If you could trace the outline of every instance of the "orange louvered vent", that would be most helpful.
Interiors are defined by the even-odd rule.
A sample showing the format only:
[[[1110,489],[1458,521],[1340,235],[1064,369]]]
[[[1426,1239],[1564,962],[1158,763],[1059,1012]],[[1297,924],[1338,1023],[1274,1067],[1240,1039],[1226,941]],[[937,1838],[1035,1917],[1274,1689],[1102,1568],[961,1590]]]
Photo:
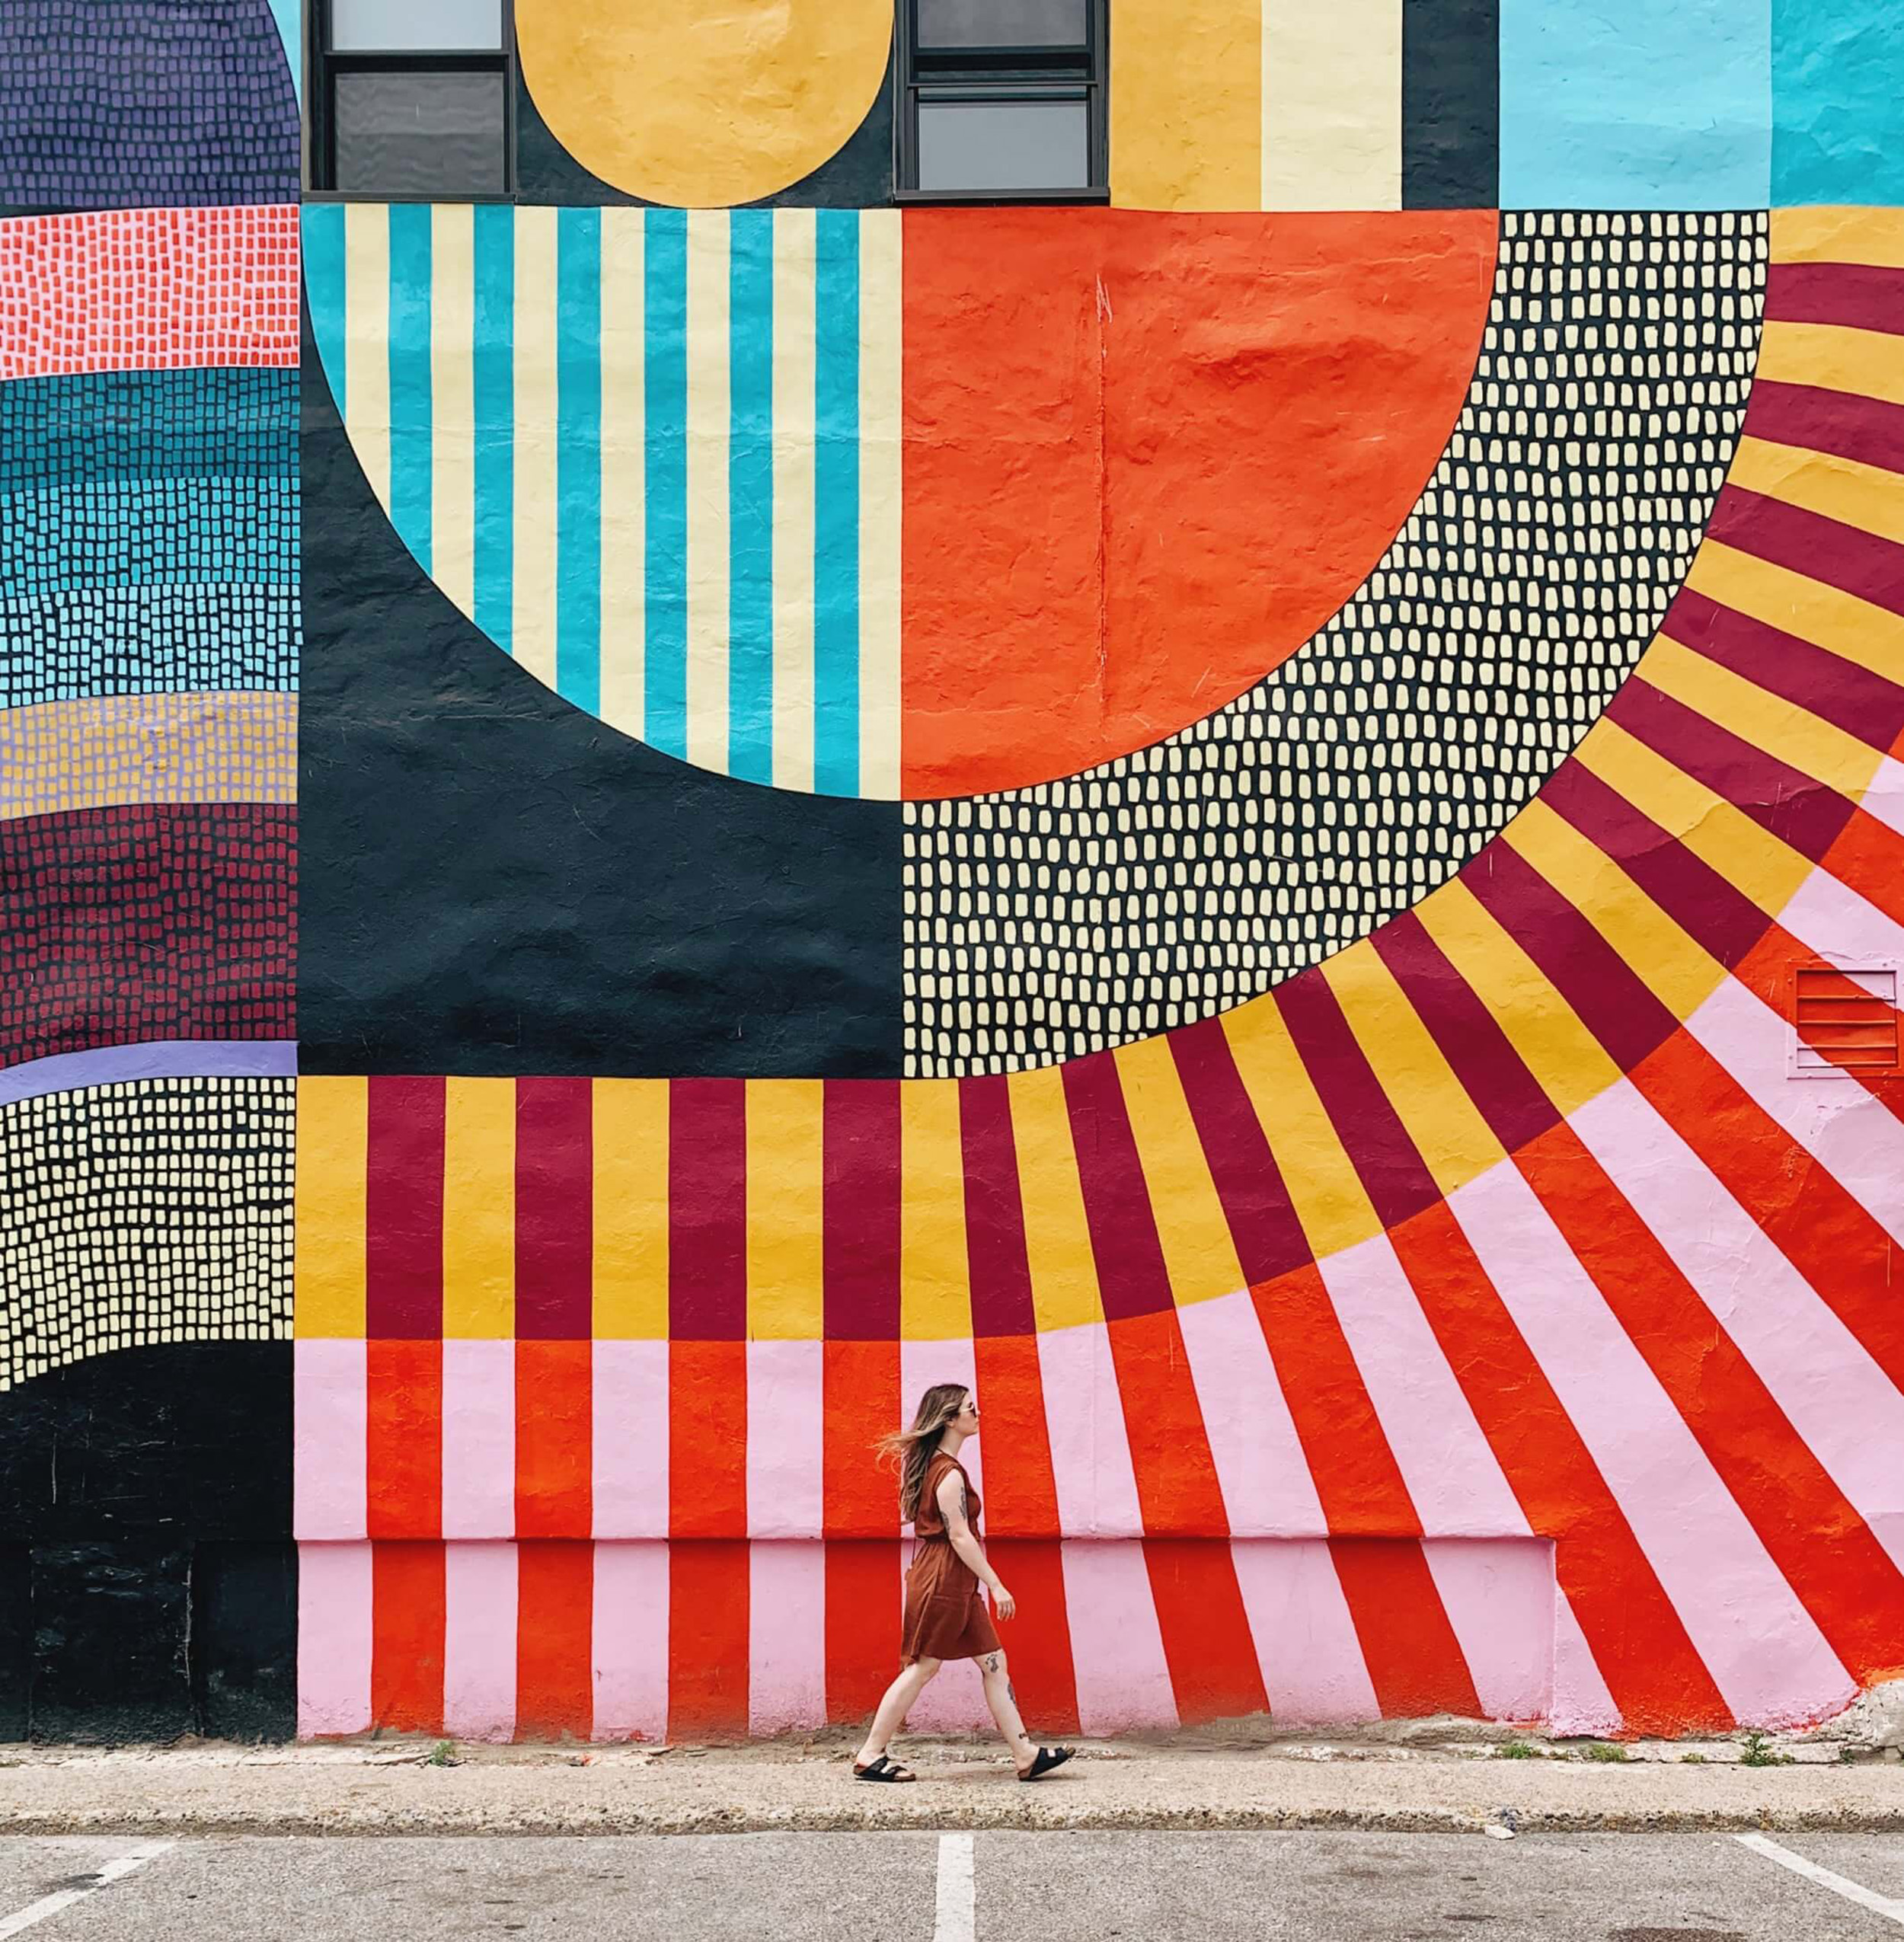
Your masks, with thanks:
[[[1899,1065],[1899,1021],[1897,1005],[1897,972],[1894,969],[1845,970],[1821,966],[1798,969],[1794,985],[1795,1069],[1800,1074],[1895,1071]]]

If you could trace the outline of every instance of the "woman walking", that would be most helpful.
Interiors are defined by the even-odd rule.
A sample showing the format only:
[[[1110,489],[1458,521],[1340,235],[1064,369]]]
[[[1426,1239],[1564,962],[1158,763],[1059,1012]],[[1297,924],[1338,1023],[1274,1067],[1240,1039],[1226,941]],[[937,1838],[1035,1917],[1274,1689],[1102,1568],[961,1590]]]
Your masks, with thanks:
[[[925,1391],[910,1428],[881,1442],[880,1452],[898,1463],[901,1522],[913,1523],[916,1542],[907,1579],[902,1642],[902,1670],[881,1699],[852,1771],[858,1781],[909,1783],[917,1776],[887,1755],[888,1745],[915,1700],[948,1659],[976,1659],[989,1711],[1011,1752],[1021,1781],[1037,1781],[1074,1755],[1071,1747],[1036,1747],[1025,1734],[998,1636],[979,1588],[989,1586],[998,1618],[1011,1619],[1016,1602],[986,1559],[976,1532],[982,1505],[957,1455],[966,1439],[979,1433],[979,1410],[970,1391],[959,1385],[940,1385]]]

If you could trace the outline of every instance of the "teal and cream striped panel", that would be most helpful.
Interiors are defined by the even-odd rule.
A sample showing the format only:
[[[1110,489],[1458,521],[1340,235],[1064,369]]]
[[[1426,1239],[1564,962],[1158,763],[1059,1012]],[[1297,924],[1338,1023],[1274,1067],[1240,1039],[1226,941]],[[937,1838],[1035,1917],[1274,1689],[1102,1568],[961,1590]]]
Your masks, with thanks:
[[[896,211],[535,209],[499,206],[333,205],[305,210],[305,267],[321,357],[356,452],[398,532],[436,582],[497,644],[574,704],[660,749],[701,767],[782,788],[891,799],[898,797],[901,477],[901,219]]]

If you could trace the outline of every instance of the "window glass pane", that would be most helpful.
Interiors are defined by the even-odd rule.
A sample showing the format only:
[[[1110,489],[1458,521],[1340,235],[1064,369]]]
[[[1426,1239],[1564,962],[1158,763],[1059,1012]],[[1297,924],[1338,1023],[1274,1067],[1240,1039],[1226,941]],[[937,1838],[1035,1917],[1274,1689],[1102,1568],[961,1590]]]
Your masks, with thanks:
[[[500,50],[502,30],[501,0],[331,0],[331,46],[340,51],[430,50],[456,51]]]
[[[462,196],[500,193],[506,190],[503,78],[500,72],[339,72],[335,77],[336,190],[349,194]]]
[[[922,99],[918,108],[919,188],[976,191],[1081,188],[1090,187],[1088,110],[1083,101],[937,102]]]
[[[918,41],[921,46],[931,48],[1002,46],[1082,46],[1086,40],[1086,0],[918,0]]]

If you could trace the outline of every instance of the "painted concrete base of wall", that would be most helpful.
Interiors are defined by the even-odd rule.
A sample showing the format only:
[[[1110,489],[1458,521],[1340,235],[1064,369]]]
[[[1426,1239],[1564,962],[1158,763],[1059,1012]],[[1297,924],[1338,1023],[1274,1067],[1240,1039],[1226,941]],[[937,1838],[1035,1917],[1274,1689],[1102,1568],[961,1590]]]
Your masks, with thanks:
[[[388,1731],[436,1732],[471,1741],[564,1736],[601,1740],[767,1735],[863,1719],[896,1670],[906,1544],[880,1541],[326,1542],[301,1546],[299,1733],[305,1738]],[[992,1540],[989,1552],[1020,1604],[1018,1619],[1002,1629],[1020,1703],[1035,1730],[1100,1734],[1164,1730],[1264,1714],[1292,1724],[1342,1724],[1442,1713],[1549,1724],[1562,1731],[1615,1732],[1621,1720],[1556,1584],[1553,1545],[1528,1539],[1315,1538],[1241,1540]],[[918,1730],[983,1729],[989,1722],[975,1665],[948,1663],[910,1716]]]
[[[196,1542],[162,1535],[149,1539],[104,1539],[53,1544],[0,1544],[0,1740],[93,1744],[168,1742],[190,1735],[245,1742],[286,1739],[293,1730],[296,1552],[288,1542]]]

